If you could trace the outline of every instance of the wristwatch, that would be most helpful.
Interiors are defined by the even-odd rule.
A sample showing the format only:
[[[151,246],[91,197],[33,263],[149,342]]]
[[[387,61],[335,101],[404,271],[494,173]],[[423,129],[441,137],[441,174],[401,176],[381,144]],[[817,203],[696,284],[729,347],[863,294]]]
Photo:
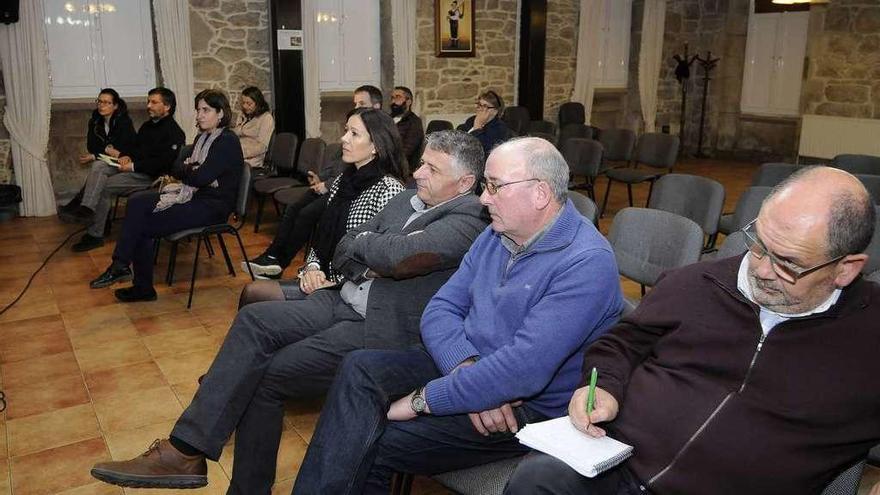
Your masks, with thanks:
[[[424,387],[421,387],[413,393],[410,404],[413,411],[417,416],[421,416],[426,414],[425,410],[426,410],[427,405],[426,401],[424,397]]]

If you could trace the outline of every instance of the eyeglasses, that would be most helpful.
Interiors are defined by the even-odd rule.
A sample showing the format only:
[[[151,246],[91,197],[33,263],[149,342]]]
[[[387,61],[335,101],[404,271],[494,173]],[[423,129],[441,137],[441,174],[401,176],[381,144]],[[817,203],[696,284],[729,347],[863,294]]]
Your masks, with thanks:
[[[497,107],[486,104],[479,101],[475,102],[476,107],[484,110],[493,109],[497,108]]]
[[[482,188],[486,191],[491,195],[495,195],[500,189],[509,185],[533,181],[539,181],[542,179],[535,178],[526,179],[517,181],[513,181],[499,184],[483,179],[481,182]]]
[[[95,102],[98,105],[112,105],[114,101],[110,100],[106,100],[96,99]]]
[[[778,276],[789,283],[794,284],[800,279],[812,273],[837,262],[844,258],[845,254],[809,268],[803,268],[789,261],[782,259],[770,252],[759,238],[756,231],[755,226],[756,220],[754,220],[741,229],[745,236],[744,242],[747,248],[753,256],[758,259],[763,259],[765,255],[769,258],[771,265]]]

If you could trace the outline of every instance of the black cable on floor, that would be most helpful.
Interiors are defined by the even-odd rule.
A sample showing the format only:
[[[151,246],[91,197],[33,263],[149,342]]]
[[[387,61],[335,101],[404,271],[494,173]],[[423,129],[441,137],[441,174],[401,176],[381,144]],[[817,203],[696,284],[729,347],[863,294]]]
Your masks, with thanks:
[[[26,285],[18,296],[10,303],[0,310],[0,316],[8,310],[22,298],[30,286],[36,276],[47,264],[54,255],[74,236],[86,230],[85,228],[82,228],[73,232],[69,235],[46,257],[41,265],[30,277]]]

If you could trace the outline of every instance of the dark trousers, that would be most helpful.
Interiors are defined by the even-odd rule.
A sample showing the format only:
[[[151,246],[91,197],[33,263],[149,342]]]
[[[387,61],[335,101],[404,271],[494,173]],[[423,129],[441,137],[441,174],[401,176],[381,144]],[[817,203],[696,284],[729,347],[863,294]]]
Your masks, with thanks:
[[[294,494],[332,494],[389,493],[392,473],[435,474],[473,466],[522,455],[530,449],[520,444],[511,433],[495,433],[485,437],[475,430],[467,415],[437,416],[422,416],[405,422],[388,422],[386,416],[390,403],[440,375],[431,358],[424,350],[369,350],[353,352],[345,358],[329,393],[294,487]],[[522,405],[514,409],[519,425],[547,419]]]
[[[154,239],[186,229],[225,222],[229,213],[227,209],[209,203],[203,202],[196,198],[186,203],[174,205],[160,212],[152,212],[159,200],[159,193],[154,191],[146,191],[132,195],[128,200],[122,232],[114,250],[113,259],[125,265],[131,264],[134,276],[133,285],[140,288],[153,288]]]
[[[209,370],[190,405],[178,420],[171,435],[202,451],[209,459],[218,460],[224,445],[232,433],[236,432],[234,470],[228,494],[269,494],[274,480],[276,459],[281,435],[285,399],[322,394],[329,388],[338,366],[345,354],[364,345],[364,319],[342,301],[337,290],[320,290],[300,300],[260,302],[245,306],[238,314]]]
[[[593,478],[584,477],[558,459],[543,453],[535,452],[525,457],[513,473],[504,491],[505,495],[524,495],[543,494],[566,495],[644,495],[648,493],[644,487],[624,464],[620,465]]]
[[[284,269],[288,266],[299,251],[308,241],[326,206],[326,196],[321,196],[309,190],[302,198],[286,207],[283,214],[275,237],[270,245],[266,250],[266,254],[274,256],[278,261],[280,266]]]

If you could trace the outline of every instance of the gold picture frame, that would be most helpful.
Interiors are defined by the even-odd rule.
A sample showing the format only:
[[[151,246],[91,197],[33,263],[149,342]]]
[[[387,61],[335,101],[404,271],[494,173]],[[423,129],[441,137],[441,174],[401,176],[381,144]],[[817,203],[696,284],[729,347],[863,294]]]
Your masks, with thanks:
[[[475,0],[435,0],[435,37],[436,57],[475,57],[475,23],[474,19],[475,5]]]

